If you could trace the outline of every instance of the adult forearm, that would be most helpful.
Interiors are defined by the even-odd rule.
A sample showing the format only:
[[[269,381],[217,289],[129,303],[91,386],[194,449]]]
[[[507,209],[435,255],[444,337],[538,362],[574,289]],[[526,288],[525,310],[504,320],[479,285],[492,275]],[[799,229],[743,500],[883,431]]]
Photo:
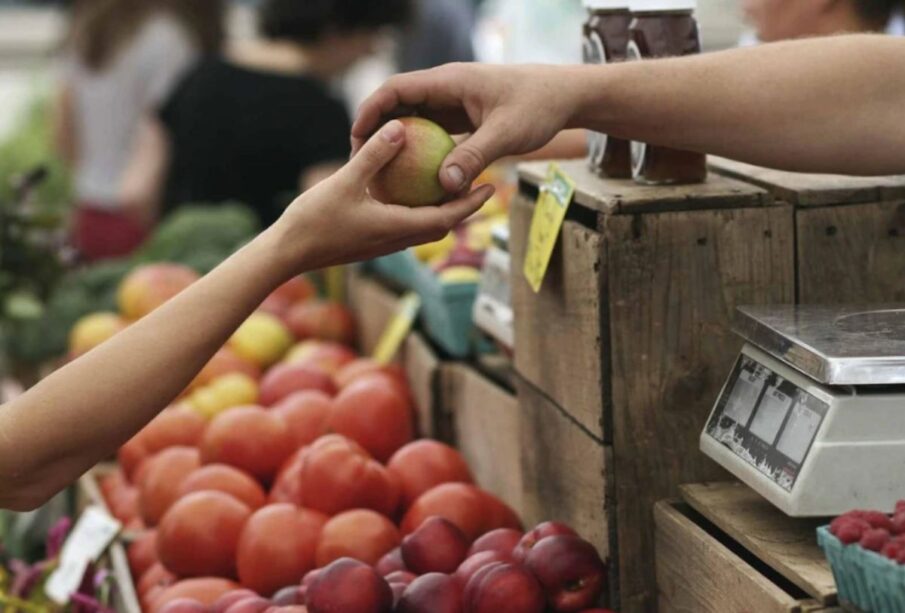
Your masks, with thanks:
[[[275,264],[277,248],[273,234],[264,234],[181,294],[86,355],[49,376],[30,391],[0,409],[0,489],[0,506],[30,508],[77,478],[98,461],[108,456],[176,397],[232,332],[289,273]]]
[[[726,156],[757,164],[790,170],[858,174],[888,174],[905,172],[905,123],[901,120],[905,93],[905,40],[869,35],[853,35],[776,44],[678,59],[636,62],[600,67],[577,67],[570,81],[578,105],[570,123],[574,126],[591,127],[613,135]]]

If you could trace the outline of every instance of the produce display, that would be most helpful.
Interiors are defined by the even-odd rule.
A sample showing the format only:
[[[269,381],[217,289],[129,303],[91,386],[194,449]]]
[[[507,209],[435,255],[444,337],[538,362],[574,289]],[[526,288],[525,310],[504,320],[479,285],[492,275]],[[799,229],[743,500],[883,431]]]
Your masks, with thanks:
[[[310,282],[302,276],[280,287],[235,333],[173,404],[118,450],[119,469],[101,478],[101,490],[112,513],[134,536],[127,553],[143,609],[149,613],[285,611],[331,612],[452,611],[572,612],[593,611],[603,591],[607,569],[594,548],[563,523],[544,523],[525,533],[515,510],[477,484],[459,451],[439,441],[416,438],[412,396],[403,370],[359,356],[348,343],[355,337],[355,322],[343,305],[320,300]],[[72,354],[89,350],[189,285],[197,275],[179,264],[151,264],[132,271],[119,286],[119,313],[92,314],[76,325],[71,336]]]

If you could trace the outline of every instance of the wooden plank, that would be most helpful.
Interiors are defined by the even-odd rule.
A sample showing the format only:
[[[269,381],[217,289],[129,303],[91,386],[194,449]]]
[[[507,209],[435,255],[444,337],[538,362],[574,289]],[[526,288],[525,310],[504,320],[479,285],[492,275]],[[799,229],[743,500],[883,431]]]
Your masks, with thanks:
[[[456,446],[467,461],[478,484],[498,496],[519,512],[523,511],[522,492],[520,418],[518,402],[513,394],[500,387],[467,365],[448,363],[441,370],[443,405],[451,415]]]
[[[359,348],[364,355],[371,355],[388,323],[395,313],[398,297],[394,292],[373,278],[365,276],[359,272],[350,270],[348,278],[348,301],[356,319],[359,343]]]
[[[836,587],[831,568],[816,540],[816,528],[827,520],[792,518],[787,516],[747,486],[737,482],[720,482],[682,485],[680,491],[684,501],[761,560],[823,604],[834,604],[836,599]]]
[[[605,560],[611,556],[608,486],[611,480],[607,478],[612,455],[610,449],[591,437],[564,412],[527,381],[516,375],[515,380],[521,416],[521,445],[524,518],[526,525],[533,525],[542,521],[555,520],[568,523],[583,537],[595,545]]]
[[[796,216],[798,239],[799,302],[818,304],[901,302],[905,299],[905,205],[901,201],[829,207],[798,210]]]
[[[806,207],[840,204],[874,202],[905,198],[905,175],[878,177],[869,177],[790,172],[760,167],[724,158],[710,157],[708,161],[711,169],[726,176],[745,181],[766,189],[779,199],[797,206]]]
[[[770,204],[772,200],[765,191],[748,183],[717,174],[711,174],[706,182],[699,184],[671,186],[647,186],[638,184],[631,180],[602,179],[589,170],[584,160],[568,160],[556,162],[576,183],[575,202],[592,210],[607,214],[652,212],[722,208],[740,208]],[[549,161],[524,163],[519,166],[519,178],[525,183],[536,187],[545,181]]]
[[[792,303],[794,292],[792,208],[787,206],[717,211],[703,211],[607,217],[602,220],[607,244],[613,435],[620,577],[622,601],[638,599],[653,606],[654,594],[652,507],[655,501],[676,495],[679,483],[723,479],[727,474],[698,450],[699,434],[742,342],[729,329],[735,306],[742,304]]]
[[[801,602],[780,588],[683,514],[674,502],[660,501],[654,506],[656,551],[656,570],[661,612],[706,613],[790,613],[801,611]]]
[[[419,435],[423,437],[434,438],[437,433],[436,421],[437,417],[437,392],[439,372],[441,362],[429,344],[420,333],[412,332],[403,344],[400,360],[408,378],[417,413],[416,417]]]
[[[512,201],[510,217],[511,282],[515,332],[515,367],[518,372],[546,393],[561,407],[565,407],[590,434],[604,441],[610,437],[603,422],[604,374],[602,359],[601,320],[603,309],[600,300],[603,292],[601,239],[599,234],[572,221],[565,222],[540,292],[535,294],[522,274],[528,233],[534,208],[533,203],[522,194]]]

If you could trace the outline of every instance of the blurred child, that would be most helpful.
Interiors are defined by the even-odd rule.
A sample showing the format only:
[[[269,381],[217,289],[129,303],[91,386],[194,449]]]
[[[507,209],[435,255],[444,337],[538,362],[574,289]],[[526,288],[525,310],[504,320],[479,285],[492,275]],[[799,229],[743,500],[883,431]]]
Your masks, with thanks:
[[[254,208],[264,228],[275,221],[300,188],[308,187],[332,172],[348,158],[350,120],[344,104],[329,93],[327,83],[371,52],[386,27],[402,23],[409,15],[408,0],[388,0],[379,3],[368,0],[263,0],[258,13],[261,39],[236,46],[220,57],[208,58],[195,68],[156,115],[148,118],[142,128],[142,134],[123,188],[129,199],[162,204],[163,213],[185,203],[239,201]]]
[[[86,260],[94,260],[127,254],[141,243],[147,230],[147,212],[129,206],[119,198],[119,188],[141,117],[161,103],[203,50],[219,46],[220,33],[215,24],[220,20],[221,0],[171,1],[179,11],[167,11],[162,0],[77,0],[73,3],[69,32],[66,40],[55,119],[57,147],[73,169],[76,201],[73,224],[73,242]]]

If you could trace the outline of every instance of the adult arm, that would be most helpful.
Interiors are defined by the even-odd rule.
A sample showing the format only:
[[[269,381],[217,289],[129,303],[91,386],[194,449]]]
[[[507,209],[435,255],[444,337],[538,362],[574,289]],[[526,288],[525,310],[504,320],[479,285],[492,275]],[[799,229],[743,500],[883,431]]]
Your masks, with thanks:
[[[905,124],[900,117],[905,95],[905,40],[875,35],[852,35],[781,43],[682,58],[593,66],[519,66],[451,65],[392,78],[363,104],[352,131],[355,147],[387,116],[418,111],[439,121],[455,132],[474,132],[447,157],[439,177],[449,192],[461,189],[493,161],[506,155],[523,154],[541,147],[563,128],[588,128],[627,138],[721,155],[756,164],[789,170],[871,175],[905,172]]]
[[[108,456],[172,401],[238,326],[273,289],[292,276],[308,270],[392,252],[414,244],[440,239],[457,223],[475,211],[493,192],[486,186],[444,206],[413,209],[376,203],[367,196],[365,186],[376,172],[399,152],[405,133],[398,121],[388,124],[343,169],[299,197],[273,226],[181,294],[96,348],[51,375],[23,395],[0,407],[0,507],[21,510],[34,509],[101,459]]]

